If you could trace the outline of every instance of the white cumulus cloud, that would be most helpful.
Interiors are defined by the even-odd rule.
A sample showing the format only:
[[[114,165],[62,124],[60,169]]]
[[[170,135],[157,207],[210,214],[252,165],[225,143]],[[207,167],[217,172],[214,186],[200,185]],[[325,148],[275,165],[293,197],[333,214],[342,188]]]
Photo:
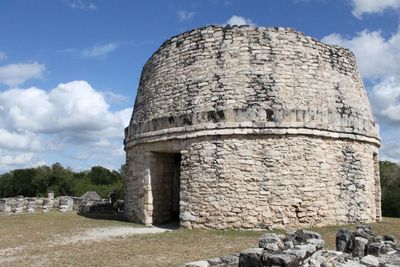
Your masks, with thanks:
[[[380,149],[380,154],[381,154],[380,158],[383,160],[388,160],[394,162],[399,162],[400,156],[400,145],[396,138],[394,138],[387,142],[385,142],[383,143]]]
[[[13,86],[17,86],[22,84],[26,81],[30,79],[37,78],[42,78],[45,70],[45,65],[37,62],[31,63],[25,63],[11,64],[3,66],[0,66],[0,82],[6,85],[11,87]]]
[[[112,42],[109,43],[96,45],[90,48],[85,49],[82,51],[82,55],[86,57],[102,57],[112,52],[118,48],[120,46],[116,43]]]
[[[125,127],[129,124],[132,108],[128,108],[112,111],[110,105],[107,101],[104,92],[96,90],[87,81],[74,81],[67,83],[61,84],[49,91],[33,87],[25,89],[9,89],[0,93],[0,111],[2,115],[0,119],[0,160],[4,166],[0,166],[0,172],[16,166],[31,166],[35,162],[52,162],[48,155],[55,153],[56,157],[62,156],[72,160],[82,160],[82,156],[78,157],[75,155],[86,155],[88,161],[78,163],[89,168],[91,163],[96,164],[104,163],[109,166],[123,162],[123,155],[114,153],[121,150]],[[24,158],[26,162],[22,164]]]
[[[11,89],[0,93],[0,107],[3,112],[3,117],[12,129],[25,130],[36,132],[49,133],[71,131],[77,130],[83,132],[97,131],[120,125],[129,121],[123,121],[120,112],[113,113],[109,110],[109,106],[104,97],[104,94],[94,89],[85,81],[75,81],[58,85],[57,87],[48,92],[38,88],[18,89]]]
[[[360,19],[361,19],[363,14],[382,13],[386,10],[389,9],[399,9],[400,7],[400,0],[352,0],[353,9],[352,14],[356,17]]]
[[[400,81],[396,78],[390,77],[375,85],[372,89],[370,96],[371,101],[374,108],[375,114],[381,120],[386,122],[390,124],[394,124],[400,126]]]
[[[75,9],[88,10],[96,10],[97,8],[97,6],[92,2],[84,0],[68,0],[64,1],[66,2],[68,6]]]
[[[177,15],[180,22],[186,21],[191,19],[195,14],[196,13],[192,11],[180,10],[178,12],[177,10]]]
[[[35,135],[31,133],[27,132],[20,133],[16,132],[9,132],[8,130],[0,128],[0,149],[4,149],[18,151],[36,151],[40,150],[40,145],[41,145],[39,140],[35,140]]]
[[[256,24],[250,19],[235,15],[234,15],[228,19],[225,24],[228,25],[236,25],[240,26],[241,25],[245,25],[256,26]]]
[[[16,168],[22,166],[26,166],[26,164],[32,163],[33,157],[34,159],[34,154],[32,153],[12,153],[4,154],[0,152],[0,171],[5,170],[4,166],[8,166],[14,168]],[[4,167],[2,169],[1,165],[2,166]]]

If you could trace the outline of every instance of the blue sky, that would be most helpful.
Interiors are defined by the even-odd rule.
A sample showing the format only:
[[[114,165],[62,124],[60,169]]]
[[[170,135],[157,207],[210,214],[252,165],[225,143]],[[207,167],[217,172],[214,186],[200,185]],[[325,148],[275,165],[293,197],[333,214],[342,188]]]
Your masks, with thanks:
[[[250,24],[256,26],[273,26],[292,27],[324,42],[341,45],[351,49],[356,55],[363,79],[373,106],[374,114],[381,127],[382,145],[381,158],[400,162],[400,145],[398,141],[400,120],[400,0],[242,0],[185,0],[177,1],[155,0],[143,1],[121,0],[44,0],[38,1],[0,0],[0,173],[8,170],[58,162],[77,170],[87,169],[96,164],[117,169],[124,163],[124,153],[122,144],[124,127],[128,124],[143,64],[164,41],[172,36],[191,29],[211,24]]]

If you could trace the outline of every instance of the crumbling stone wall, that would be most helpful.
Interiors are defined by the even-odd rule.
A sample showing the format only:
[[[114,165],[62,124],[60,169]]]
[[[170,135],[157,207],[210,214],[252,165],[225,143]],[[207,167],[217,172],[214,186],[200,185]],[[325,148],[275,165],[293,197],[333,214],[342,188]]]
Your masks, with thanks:
[[[61,212],[67,212],[78,209],[79,203],[83,201],[79,198],[68,196],[60,196],[55,198],[53,193],[48,193],[48,197],[25,197],[21,196],[6,198],[0,198],[0,215],[9,215],[25,213],[45,212],[49,212],[51,210],[57,210]]]
[[[157,152],[181,154],[180,179],[180,226],[191,228],[254,228],[296,226],[318,226],[326,224],[354,222],[370,222],[381,219],[379,177],[377,153],[380,142],[377,126],[373,120],[367,96],[352,53],[345,49],[324,44],[291,29],[276,28],[228,27],[209,26],[181,34],[165,42],[152,56],[144,67],[130,125],[125,130],[125,147],[127,155],[128,176],[126,182],[126,213],[131,220],[153,224],[157,219],[154,202],[155,195],[164,194],[156,189],[157,166],[164,166],[167,159],[156,159]]]

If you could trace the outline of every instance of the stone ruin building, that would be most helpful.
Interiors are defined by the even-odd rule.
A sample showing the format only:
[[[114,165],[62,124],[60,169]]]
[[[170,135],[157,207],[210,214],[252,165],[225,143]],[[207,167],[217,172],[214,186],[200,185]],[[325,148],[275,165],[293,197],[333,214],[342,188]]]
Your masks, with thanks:
[[[160,224],[177,218],[183,228],[264,228],[305,227],[356,222],[372,222],[381,220],[380,183],[378,164],[378,150],[380,143],[378,128],[373,119],[369,102],[352,52],[343,48],[325,44],[292,29],[240,26],[228,27],[210,26],[189,31],[167,40],[151,57],[144,66],[130,124],[125,130],[125,145],[128,174],[126,185],[125,211],[130,220],[147,224]]]

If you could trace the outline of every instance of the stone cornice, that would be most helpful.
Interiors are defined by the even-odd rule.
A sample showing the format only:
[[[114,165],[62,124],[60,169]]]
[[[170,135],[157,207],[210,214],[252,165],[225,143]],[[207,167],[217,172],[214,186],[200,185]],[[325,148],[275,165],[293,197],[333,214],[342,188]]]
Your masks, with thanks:
[[[125,148],[139,144],[180,139],[185,139],[209,136],[243,135],[262,135],[267,138],[271,136],[294,135],[303,135],[328,138],[341,139],[348,139],[371,143],[380,147],[380,140],[378,137],[370,136],[349,132],[336,132],[325,130],[308,128],[288,127],[265,127],[261,128],[253,127],[249,124],[242,123],[242,127],[230,128],[227,127],[211,128],[215,125],[208,125],[209,129],[205,127],[201,130],[190,130],[186,127],[182,127],[166,129],[153,132],[149,132],[142,134],[135,135],[133,138],[125,139]]]
[[[268,135],[276,134],[280,135],[285,134],[293,134],[310,135],[337,138],[345,138],[365,141],[380,145],[379,131],[378,126],[372,121],[361,117],[357,114],[347,113],[341,113],[336,110],[301,110],[297,109],[291,110],[253,108],[249,109],[233,109],[201,112],[192,114],[184,114],[177,116],[168,116],[142,122],[138,123],[133,123],[125,129],[125,144],[134,144],[173,139],[190,138],[215,134],[220,135],[255,134],[263,134]]]

